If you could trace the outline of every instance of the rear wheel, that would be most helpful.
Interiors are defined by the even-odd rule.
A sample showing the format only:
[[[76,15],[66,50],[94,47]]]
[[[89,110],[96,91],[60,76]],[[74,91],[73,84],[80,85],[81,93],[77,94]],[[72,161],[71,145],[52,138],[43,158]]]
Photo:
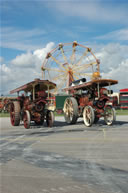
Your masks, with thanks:
[[[77,122],[78,116],[78,104],[76,99],[72,97],[70,97],[66,99],[64,103],[64,109],[63,107],[65,121],[70,124],[75,124]]]
[[[116,113],[114,108],[111,107],[113,106],[106,106],[105,109],[104,113],[105,113],[104,119],[106,124],[108,125],[112,125],[113,123],[116,119]]]
[[[28,129],[30,128],[30,124],[31,120],[29,111],[27,109],[24,113],[23,118],[24,126],[27,130]]]
[[[14,102],[10,104],[10,116],[11,124],[14,126],[19,126],[20,122],[20,111],[21,111],[20,107],[20,103],[18,101],[14,101]]]
[[[83,117],[85,125],[89,127],[94,123],[95,117],[94,111],[92,107],[90,106],[86,106],[84,109],[83,113]]]
[[[46,117],[46,122],[48,127],[52,127],[54,122],[54,113],[52,111],[48,111]]]

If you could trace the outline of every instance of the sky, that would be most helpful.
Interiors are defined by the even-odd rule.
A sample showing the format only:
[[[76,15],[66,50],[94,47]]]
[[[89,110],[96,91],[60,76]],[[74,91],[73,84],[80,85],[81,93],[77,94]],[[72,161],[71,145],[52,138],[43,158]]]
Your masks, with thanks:
[[[102,78],[111,78],[119,81],[119,84],[113,87],[114,91],[118,91],[123,88],[128,88],[128,0],[61,0],[10,0],[1,0],[0,3],[0,70],[1,83],[0,94],[6,95],[13,89],[37,78],[41,78],[41,66],[46,55],[50,51],[61,42],[64,43],[76,41],[79,43],[92,48],[93,52],[100,61],[100,66]]]

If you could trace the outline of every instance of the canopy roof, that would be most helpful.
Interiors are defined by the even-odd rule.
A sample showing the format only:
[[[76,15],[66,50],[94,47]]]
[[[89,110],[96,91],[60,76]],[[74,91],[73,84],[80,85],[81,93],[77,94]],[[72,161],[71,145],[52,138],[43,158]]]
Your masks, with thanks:
[[[99,84],[99,87],[105,87],[111,85],[118,84],[118,81],[117,80],[107,79],[99,79],[97,80],[93,80],[79,85],[71,86],[67,88],[63,89],[66,91],[73,90],[77,90],[81,89],[84,90],[88,90],[88,89],[97,87],[97,84]]]
[[[48,81],[50,80],[45,80],[35,79],[35,80],[26,84],[11,91],[10,90],[10,94],[12,94],[20,91],[31,92],[34,86],[40,85],[38,86],[40,86],[40,90],[48,90],[49,87],[49,90],[55,89],[56,85],[55,83]]]

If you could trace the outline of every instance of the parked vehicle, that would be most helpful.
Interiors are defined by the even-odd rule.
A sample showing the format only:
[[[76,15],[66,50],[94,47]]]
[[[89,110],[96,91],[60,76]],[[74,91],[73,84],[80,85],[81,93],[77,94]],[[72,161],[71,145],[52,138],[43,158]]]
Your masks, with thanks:
[[[19,122],[23,120],[24,126],[26,129],[30,128],[31,122],[34,121],[36,125],[43,125],[45,119],[48,127],[52,127],[54,122],[54,115],[53,111],[55,110],[55,105],[52,99],[53,98],[51,92],[50,94],[50,90],[55,89],[56,85],[56,84],[47,80],[45,80],[35,79],[35,80],[24,85],[18,88],[11,91],[10,94],[16,93],[17,91],[18,95],[17,99],[13,102],[11,103],[10,108],[10,115],[11,123],[13,126],[17,126],[21,123]],[[21,94],[21,95],[19,94],[20,92]]]
[[[116,119],[115,109],[112,106],[112,104],[108,95],[108,94],[112,93],[112,90],[108,90],[104,87],[108,86],[113,85],[118,83],[118,81],[109,79],[100,79],[94,80],[87,82],[83,82],[81,81],[82,79],[72,82],[69,87],[64,89],[64,90],[69,92],[70,93],[70,97],[66,98],[63,109],[64,113],[65,121],[70,124],[74,124],[78,121],[76,120],[80,117],[83,117],[85,125],[90,127],[93,123],[97,123],[100,118],[103,117],[107,125],[112,125],[112,124]]]

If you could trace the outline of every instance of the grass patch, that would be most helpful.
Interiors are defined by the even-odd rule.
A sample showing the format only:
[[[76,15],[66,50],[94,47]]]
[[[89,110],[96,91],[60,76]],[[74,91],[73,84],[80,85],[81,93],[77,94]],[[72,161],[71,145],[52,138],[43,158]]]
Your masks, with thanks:
[[[128,110],[116,110],[116,115],[128,115]]]
[[[10,117],[10,114],[8,113],[2,113],[4,112],[0,113],[0,117]],[[64,116],[62,112],[62,114],[58,114],[56,111],[54,114],[56,116]]]
[[[116,115],[128,115],[128,110],[116,110]],[[59,114],[56,112],[53,114],[56,116],[64,116],[63,112],[62,114]]]
[[[64,114],[63,113],[59,114],[56,112],[54,112],[54,116],[64,116]]]
[[[128,110],[122,110],[118,109],[117,111],[116,109],[116,115],[128,115]],[[10,114],[8,113],[2,113],[4,112],[0,113],[0,117],[10,117]],[[56,116],[64,116],[63,112],[62,114],[59,114],[56,112],[53,114]]]
[[[2,113],[4,112],[0,113],[0,117],[10,117],[10,114],[8,113]]]

